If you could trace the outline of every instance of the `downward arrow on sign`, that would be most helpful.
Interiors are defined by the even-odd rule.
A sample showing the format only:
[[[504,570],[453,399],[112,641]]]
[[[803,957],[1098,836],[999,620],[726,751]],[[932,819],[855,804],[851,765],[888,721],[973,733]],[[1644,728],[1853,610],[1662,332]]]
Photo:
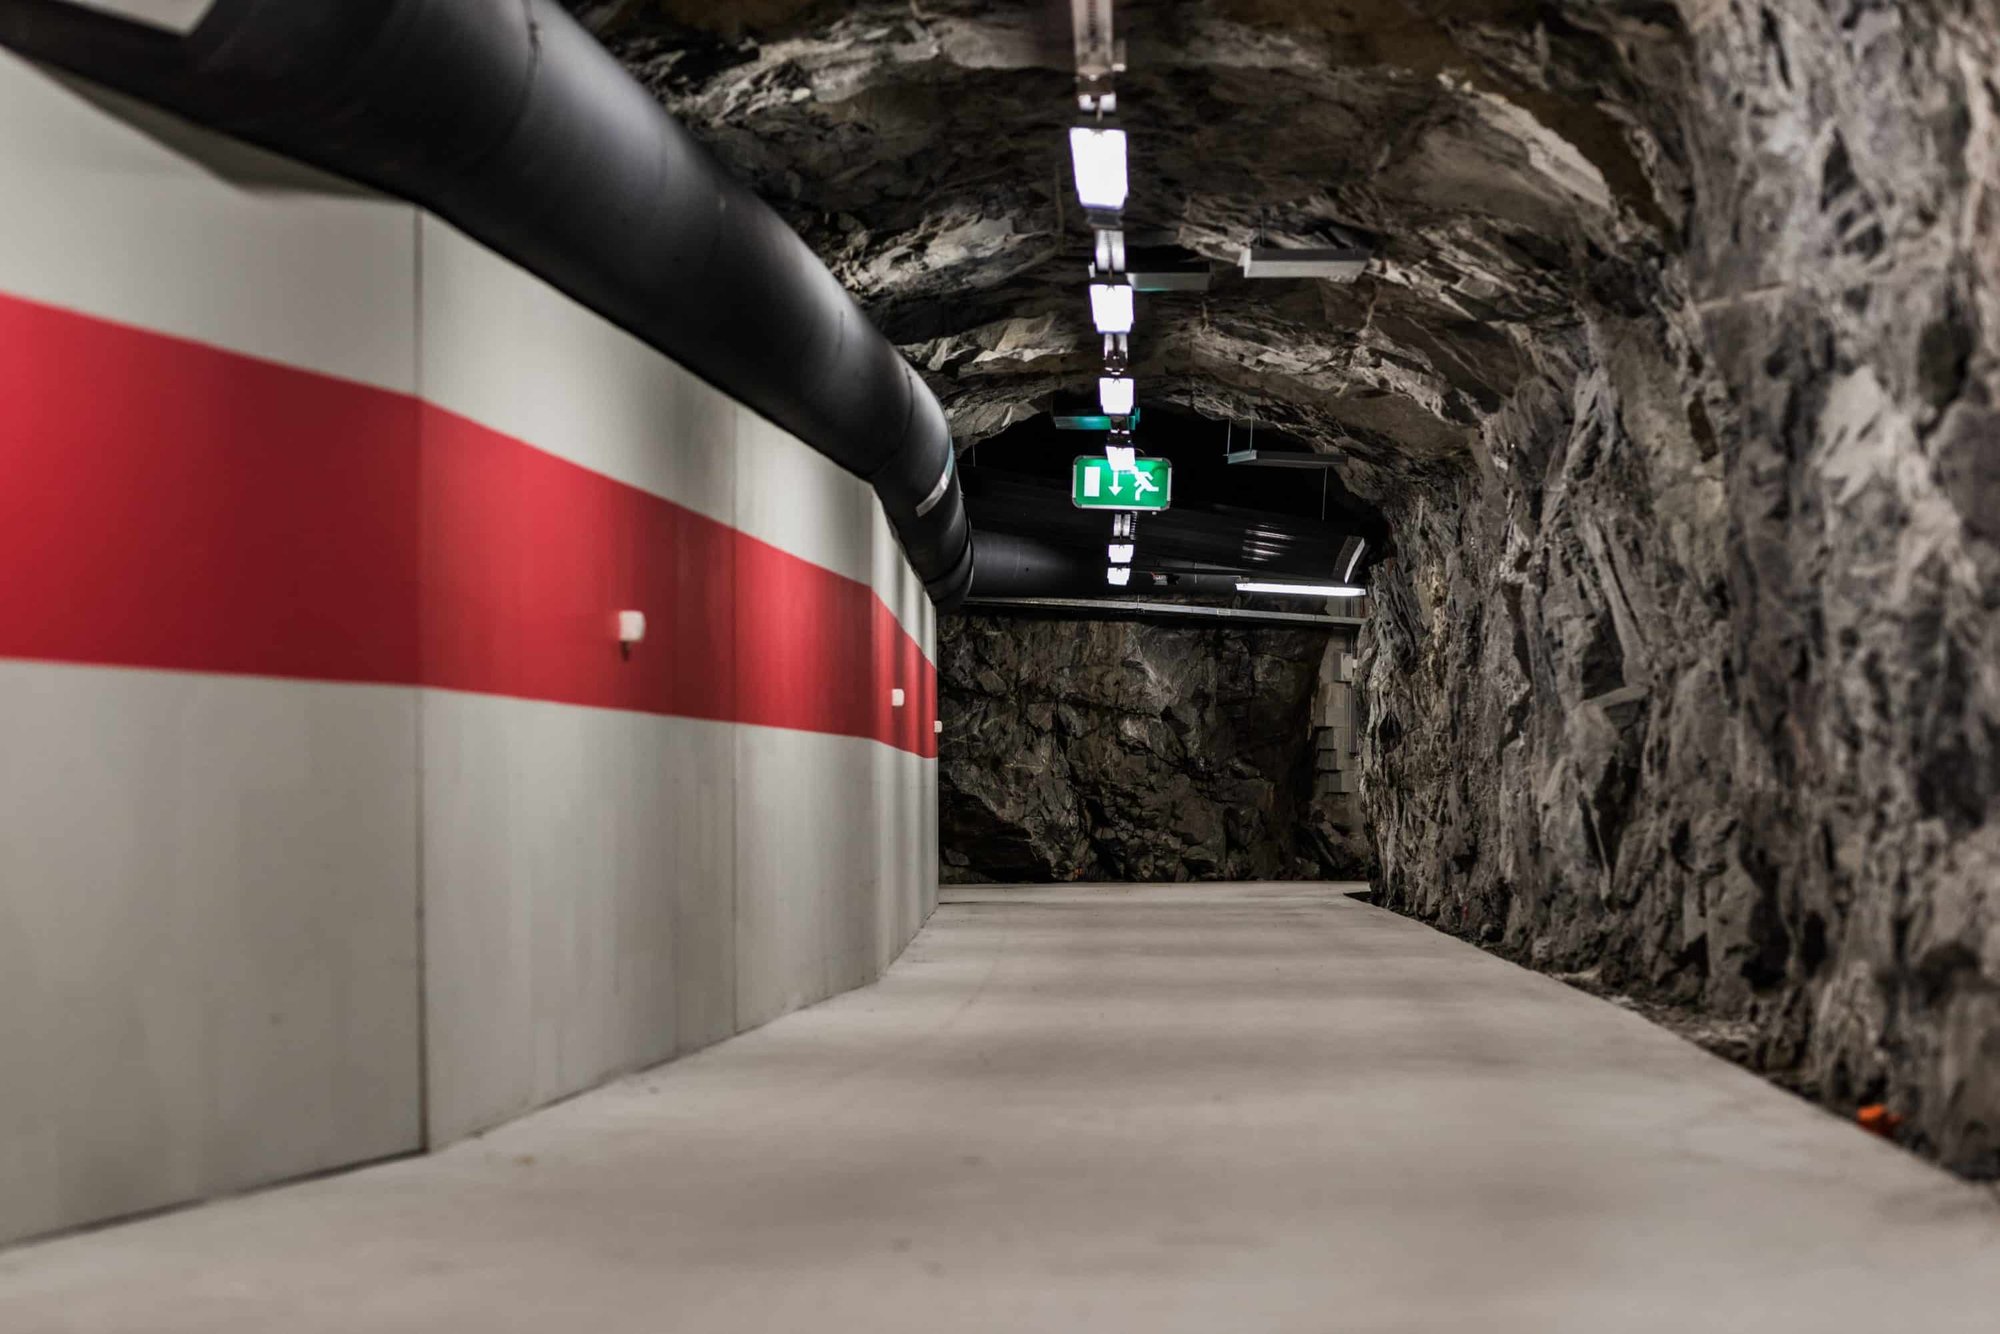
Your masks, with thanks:
[[[1121,479],[1121,475],[1114,469],[1112,472],[1110,483],[1110,493],[1115,496],[1121,494],[1122,490]]]

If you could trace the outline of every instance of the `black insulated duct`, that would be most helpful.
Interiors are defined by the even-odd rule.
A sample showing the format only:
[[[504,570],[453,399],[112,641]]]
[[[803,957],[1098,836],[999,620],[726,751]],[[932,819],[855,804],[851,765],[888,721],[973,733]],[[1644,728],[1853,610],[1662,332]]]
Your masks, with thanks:
[[[1089,559],[1077,552],[1024,535],[983,530],[976,537],[978,575],[973,593],[980,598],[1058,597],[1109,597],[1123,595],[1110,590],[1106,577],[1107,561]],[[1139,586],[1121,592],[1137,593]]]
[[[971,584],[973,546],[945,417],[933,394],[798,236],[768,206],[726,172],[619,63],[552,0],[218,0],[185,36],[52,0],[0,0],[0,42],[26,56],[421,205],[630,332],[874,486],[908,559],[941,609],[956,606]]]

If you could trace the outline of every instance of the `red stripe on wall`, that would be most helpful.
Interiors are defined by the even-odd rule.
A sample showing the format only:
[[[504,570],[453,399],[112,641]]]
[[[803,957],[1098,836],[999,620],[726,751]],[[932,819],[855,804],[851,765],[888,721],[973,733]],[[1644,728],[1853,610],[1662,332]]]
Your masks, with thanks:
[[[410,397],[0,295],[0,656],[154,668],[420,685],[871,738],[926,757],[936,755],[934,669],[873,589],[679,506]],[[616,645],[615,613],[644,610],[648,635],[627,658]]]

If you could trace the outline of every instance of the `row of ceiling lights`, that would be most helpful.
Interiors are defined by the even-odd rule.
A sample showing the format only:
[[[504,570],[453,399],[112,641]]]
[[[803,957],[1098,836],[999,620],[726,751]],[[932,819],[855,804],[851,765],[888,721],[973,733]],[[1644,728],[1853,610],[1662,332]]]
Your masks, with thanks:
[[[1129,191],[1127,133],[1113,122],[1118,108],[1113,76],[1125,69],[1122,45],[1113,31],[1112,0],[1071,0],[1078,109],[1090,120],[1070,127],[1069,142],[1076,193],[1094,233],[1093,260],[1088,269],[1090,303],[1094,327],[1102,337],[1104,373],[1098,380],[1100,410],[1110,421],[1105,453],[1112,470],[1134,470],[1137,455],[1132,430],[1137,391],[1130,373],[1130,338],[1135,325],[1135,290],[1126,273],[1126,249],[1122,215]],[[1113,587],[1129,586],[1135,550],[1136,515],[1125,513],[1114,515],[1106,582]],[[1344,585],[1310,585],[1241,581],[1237,591],[1326,596],[1360,596],[1364,589]],[[1245,251],[1245,273],[1251,273],[1251,251]]]
[[[1133,470],[1137,459],[1132,430],[1137,390],[1128,372],[1135,313],[1132,287],[1124,281],[1125,245],[1121,214],[1128,194],[1127,134],[1111,122],[1118,109],[1113,76],[1125,68],[1121,50],[1113,29],[1111,0],[1072,0],[1078,109],[1091,119],[1070,129],[1069,142],[1077,195],[1094,233],[1093,261],[1088,269],[1090,302],[1094,326],[1103,339],[1104,374],[1098,380],[1100,409],[1110,422],[1105,453],[1113,472]],[[1106,582],[1115,588],[1129,585],[1136,546],[1136,515],[1114,515]]]

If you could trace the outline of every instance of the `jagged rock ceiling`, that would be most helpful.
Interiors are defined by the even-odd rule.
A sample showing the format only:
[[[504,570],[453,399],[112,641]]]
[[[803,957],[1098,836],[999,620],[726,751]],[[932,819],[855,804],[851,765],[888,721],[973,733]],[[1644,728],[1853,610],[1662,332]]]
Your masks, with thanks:
[[[1123,120],[1134,135],[1129,231],[1194,249],[1223,269],[1210,293],[1145,296],[1134,351],[1142,402],[1163,397],[1213,417],[1267,421],[1352,461],[1346,477],[1360,494],[1383,497],[1403,483],[1466,464],[1478,425],[1577,321],[1577,298],[1631,303],[1676,229],[1672,173],[1647,172],[1617,107],[1635,105],[1631,71],[1675,60],[1677,26],[1657,5],[1595,5],[1587,17],[1537,4],[1133,0],[1117,6],[1130,66],[1119,82]],[[1051,388],[1095,375],[1099,356],[1080,288],[1089,235],[1071,196],[1063,134],[1072,103],[1066,6],[949,0],[834,5],[772,1],[716,6],[701,0],[620,0],[578,6],[594,29],[683,120],[784,213],[934,384],[963,448],[1033,411]],[[1380,255],[1359,282],[1247,281],[1227,267],[1253,235],[1278,245],[1321,244],[1331,223],[1372,232]]]
[[[1276,244],[1311,244],[1332,223],[1373,232],[1380,256],[1352,287],[1220,277],[1206,297],[1147,297],[1134,347],[1141,388],[1217,418],[1257,417],[1340,457],[1342,478],[1392,525],[1363,631],[1361,791],[1384,901],[1533,964],[1699,1014],[1751,1059],[1844,1108],[1879,1099],[1909,1118],[1904,1140],[1978,1176],[2000,1171],[2000,458],[2000,0],[1122,0],[1130,70],[1119,82],[1135,170],[1128,224],[1225,262],[1260,229]],[[1035,3],[616,0],[586,6],[588,20],[665,101],[785,213],[932,380],[965,444],[988,437],[1097,365],[1080,285],[1086,234],[1069,201],[1062,138],[1070,87],[1063,13]]]

